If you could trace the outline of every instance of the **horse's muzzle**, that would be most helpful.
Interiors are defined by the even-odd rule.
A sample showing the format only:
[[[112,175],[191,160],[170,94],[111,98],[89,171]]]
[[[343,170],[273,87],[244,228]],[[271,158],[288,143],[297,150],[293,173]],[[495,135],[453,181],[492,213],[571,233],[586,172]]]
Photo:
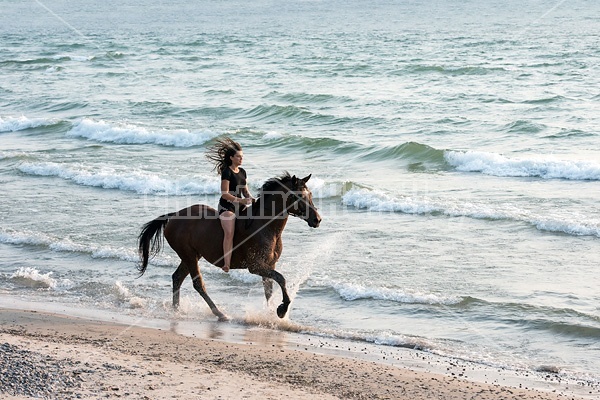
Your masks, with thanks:
[[[316,215],[312,216],[307,219],[307,222],[310,227],[315,228],[319,227],[320,224],[322,219],[321,218],[317,213]]]

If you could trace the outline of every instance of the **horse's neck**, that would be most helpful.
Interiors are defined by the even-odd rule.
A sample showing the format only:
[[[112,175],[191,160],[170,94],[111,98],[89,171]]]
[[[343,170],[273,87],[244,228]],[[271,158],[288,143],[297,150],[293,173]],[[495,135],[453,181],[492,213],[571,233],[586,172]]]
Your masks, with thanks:
[[[288,217],[288,215],[285,209],[285,205],[282,197],[278,196],[274,198],[272,195],[265,198],[261,197],[257,200],[250,210],[253,228],[256,223],[256,227],[264,227],[268,226],[269,229],[281,233],[285,227]]]

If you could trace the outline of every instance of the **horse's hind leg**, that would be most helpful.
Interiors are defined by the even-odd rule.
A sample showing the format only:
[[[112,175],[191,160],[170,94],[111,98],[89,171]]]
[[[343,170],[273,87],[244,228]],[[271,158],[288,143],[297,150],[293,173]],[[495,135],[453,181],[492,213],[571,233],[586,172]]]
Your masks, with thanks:
[[[272,278],[262,277],[262,281],[267,302],[269,302],[272,296],[273,292],[273,282]]]
[[[173,274],[172,276],[173,290],[173,307],[176,311],[179,307],[180,299],[180,290],[183,282],[189,273],[188,269],[186,267],[182,261],[179,266]]]
[[[193,281],[193,285],[196,290],[201,295],[208,305],[214,315],[217,316],[219,321],[226,321],[230,319],[218,309],[212,300],[211,300],[206,291],[202,277],[199,273],[198,276],[194,277]]]
[[[205,301],[211,310],[214,315],[217,316],[219,321],[227,321],[230,319],[218,309],[207,293],[205,287],[198,265],[197,261],[193,262],[195,263],[188,264],[189,268],[189,272],[191,275],[194,289],[198,292]]]

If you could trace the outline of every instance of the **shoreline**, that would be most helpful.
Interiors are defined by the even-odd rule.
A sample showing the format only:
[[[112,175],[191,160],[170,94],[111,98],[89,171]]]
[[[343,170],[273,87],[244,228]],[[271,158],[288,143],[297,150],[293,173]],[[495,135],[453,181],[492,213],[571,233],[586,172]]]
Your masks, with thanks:
[[[137,398],[268,399],[317,397],[321,399],[468,399],[560,399],[586,398],[568,390],[548,391],[520,388],[500,383],[488,383],[466,379],[455,369],[447,368],[447,373],[428,372],[414,367],[409,361],[403,365],[393,365],[345,355],[316,352],[309,348],[293,349],[288,345],[267,340],[243,343],[183,335],[170,329],[152,328],[60,315],[45,311],[32,311],[1,307],[0,312],[0,343],[2,350],[2,362],[11,370],[11,363],[21,365],[21,370],[40,367],[33,365],[22,365],[24,359],[37,359],[41,364],[43,372],[58,370],[53,382],[66,382],[53,389],[59,394],[46,393],[46,398],[108,398],[115,397]],[[11,392],[5,383],[0,392],[27,399],[27,390],[34,390],[25,380]],[[499,376],[489,376],[491,382],[500,382]]]

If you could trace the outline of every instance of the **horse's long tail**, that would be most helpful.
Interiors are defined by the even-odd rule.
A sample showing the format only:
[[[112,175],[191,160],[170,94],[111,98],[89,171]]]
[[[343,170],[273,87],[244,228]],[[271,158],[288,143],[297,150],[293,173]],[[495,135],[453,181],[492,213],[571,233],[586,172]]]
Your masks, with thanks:
[[[164,240],[162,233],[164,227],[167,223],[170,217],[176,213],[169,213],[161,216],[145,224],[142,229],[138,238],[139,242],[138,248],[138,252],[140,259],[140,263],[137,267],[140,273],[140,276],[143,275],[147,267],[149,260],[158,254],[162,248]]]

